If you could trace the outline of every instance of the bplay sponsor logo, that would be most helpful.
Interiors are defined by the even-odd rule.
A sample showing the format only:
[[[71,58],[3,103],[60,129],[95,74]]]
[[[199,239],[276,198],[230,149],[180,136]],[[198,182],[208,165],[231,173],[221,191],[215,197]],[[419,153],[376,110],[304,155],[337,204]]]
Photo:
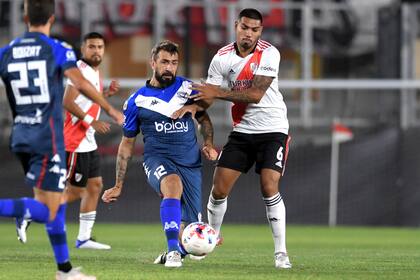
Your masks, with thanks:
[[[160,123],[156,122],[155,123],[155,127],[157,132],[171,133],[186,132],[188,131],[188,124],[187,122],[177,121],[173,121],[173,120],[170,122],[166,122],[164,121]]]

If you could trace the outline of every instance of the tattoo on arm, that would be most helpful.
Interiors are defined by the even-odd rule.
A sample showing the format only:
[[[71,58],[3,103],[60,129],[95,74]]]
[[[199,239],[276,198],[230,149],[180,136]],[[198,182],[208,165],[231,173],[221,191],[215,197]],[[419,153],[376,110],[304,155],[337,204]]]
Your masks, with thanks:
[[[131,138],[129,140],[125,139],[124,141],[124,138],[120,144],[120,146],[118,152],[116,163],[116,184],[122,186],[125,178],[125,176],[127,169],[128,163],[131,159],[132,155],[132,151],[134,146],[135,137],[132,141]]]
[[[224,96],[222,99],[234,102],[251,103],[258,103],[264,95],[271,84],[274,78],[272,77],[256,75],[252,81],[252,85],[249,89],[238,91],[234,91],[224,90]]]
[[[208,114],[206,113],[208,112],[203,112],[205,113],[196,120],[200,123],[200,133],[202,134],[204,141],[204,143],[213,143],[213,138],[214,132],[212,123]]]
[[[117,183],[122,185],[124,181],[128,163],[130,160],[131,158],[131,154],[130,156],[122,155],[119,154],[117,157],[116,168],[116,181]]]
[[[275,77],[272,77],[256,75],[253,80],[252,84],[252,88],[253,87],[264,93],[265,93],[270,86],[274,78]]]

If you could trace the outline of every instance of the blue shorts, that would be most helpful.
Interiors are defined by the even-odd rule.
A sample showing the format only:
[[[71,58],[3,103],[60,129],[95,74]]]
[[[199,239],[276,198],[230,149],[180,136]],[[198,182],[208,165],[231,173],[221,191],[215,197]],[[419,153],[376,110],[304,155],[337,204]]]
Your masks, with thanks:
[[[28,186],[47,191],[60,192],[64,191],[66,175],[66,159],[64,151],[62,153],[52,154],[36,154],[19,152],[15,154],[20,160],[25,173],[25,181]]]
[[[160,183],[163,178],[171,174],[175,174],[179,176],[183,185],[183,193],[181,198],[182,218],[182,222],[189,223],[198,221],[201,214],[202,193],[201,190],[202,180],[201,167],[195,167],[193,168],[176,165],[173,161],[162,157],[149,157],[144,158],[143,167],[151,187],[159,194],[161,194],[160,187]]]

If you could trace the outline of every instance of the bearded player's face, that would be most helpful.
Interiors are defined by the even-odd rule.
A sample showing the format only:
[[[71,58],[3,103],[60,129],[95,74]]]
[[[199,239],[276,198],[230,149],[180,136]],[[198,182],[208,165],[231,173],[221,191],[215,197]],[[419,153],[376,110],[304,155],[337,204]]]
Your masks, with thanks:
[[[156,55],[156,60],[152,60],[151,66],[154,72],[154,75],[157,81],[164,87],[172,84],[175,78],[177,71],[178,64],[179,62],[177,53],[170,53],[166,51],[162,50]]]
[[[99,66],[103,59],[105,48],[104,42],[102,39],[98,38],[93,38],[95,39],[87,39],[83,44],[81,50],[83,59],[90,65],[94,67],[95,67]]]

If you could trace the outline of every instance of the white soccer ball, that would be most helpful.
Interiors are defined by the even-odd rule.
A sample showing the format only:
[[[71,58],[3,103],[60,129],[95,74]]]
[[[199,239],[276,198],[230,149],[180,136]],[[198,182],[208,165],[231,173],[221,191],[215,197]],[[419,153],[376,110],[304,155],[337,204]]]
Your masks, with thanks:
[[[202,256],[207,254],[213,251],[217,243],[217,239],[218,237],[215,230],[209,225],[205,223],[201,222],[195,222],[188,225],[184,230],[182,236],[182,243],[186,251],[191,254],[197,256]]]

